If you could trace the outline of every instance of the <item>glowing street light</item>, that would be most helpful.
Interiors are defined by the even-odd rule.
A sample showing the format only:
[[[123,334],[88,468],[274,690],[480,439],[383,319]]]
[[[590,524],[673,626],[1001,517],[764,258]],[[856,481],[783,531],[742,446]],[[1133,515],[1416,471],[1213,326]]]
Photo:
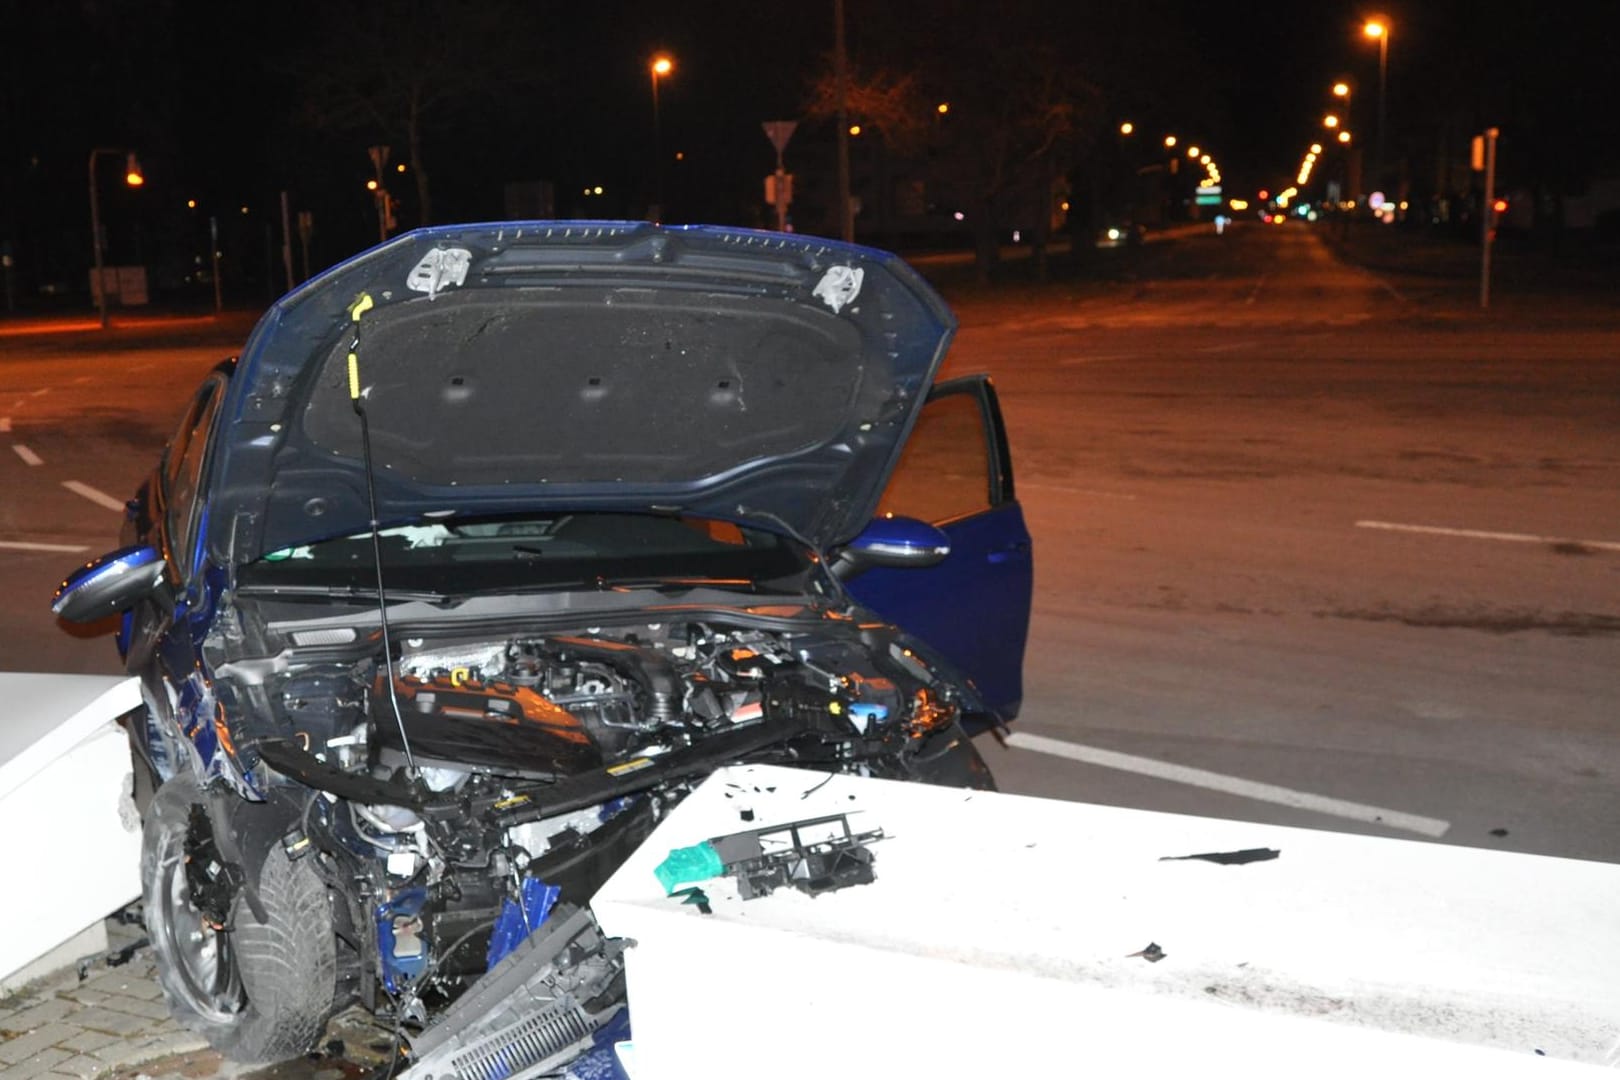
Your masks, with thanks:
[[[1324,115],[1322,123],[1326,128],[1333,129],[1339,126],[1340,120],[1338,116],[1332,113]]]
[[[1187,153],[1188,157],[1197,159],[1200,156],[1201,152],[1200,148],[1196,145],[1192,145],[1187,148]]]
[[[1174,134],[1164,136],[1163,145],[1167,148],[1174,148],[1177,144],[1177,138]]]
[[[1342,98],[1348,98],[1350,95],[1350,86],[1346,83],[1341,81],[1334,84],[1332,88],[1332,93],[1335,97]]]
[[[1340,143],[1348,145],[1351,141],[1351,135],[1349,131],[1341,131],[1337,138]]]
[[[936,107],[936,114],[943,116],[948,114],[950,107],[948,102],[941,102]]]
[[[1389,21],[1381,16],[1366,21],[1363,27],[1364,36],[1379,43],[1379,97],[1375,165],[1375,177],[1381,168],[1384,154],[1387,107],[1387,84],[1388,50],[1391,33]]]
[[[649,64],[651,82],[654,128],[655,179],[657,201],[655,213],[649,216],[661,217],[663,205],[663,164],[661,146],[661,129],[659,103],[659,90],[660,80],[670,75],[674,69],[673,59],[669,55],[660,53],[654,56]]]
[[[87,166],[95,277],[94,290],[97,301],[101,328],[107,328],[108,320],[98,195],[95,166],[97,158],[104,155],[115,156],[122,152],[126,157],[125,183],[130,187],[137,188],[144,184],[144,176],[135,152],[106,148],[95,148],[90,151]]]
[[[1310,148],[1310,153],[1320,155],[1323,151],[1323,146],[1319,143],[1313,143]]]
[[[1135,129],[1132,122],[1127,121],[1120,124],[1118,129],[1120,134],[1124,136],[1128,136],[1133,134]]]

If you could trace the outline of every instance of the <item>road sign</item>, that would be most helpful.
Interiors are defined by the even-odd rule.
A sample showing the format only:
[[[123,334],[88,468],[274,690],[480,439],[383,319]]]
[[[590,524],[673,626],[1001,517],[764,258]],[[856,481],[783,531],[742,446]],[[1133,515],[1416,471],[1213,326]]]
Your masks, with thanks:
[[[797,126],[797,121],[769,121],[762,124],[762,128],[778,154],[783,152]]]

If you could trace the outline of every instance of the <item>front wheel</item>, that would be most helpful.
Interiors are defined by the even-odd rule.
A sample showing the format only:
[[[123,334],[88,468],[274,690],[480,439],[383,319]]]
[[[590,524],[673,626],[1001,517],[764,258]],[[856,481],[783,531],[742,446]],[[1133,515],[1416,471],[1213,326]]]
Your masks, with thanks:
[[[259,923],[240,894],[233,900],[230,929],[215,927],[197,904],[186,864],[198,851],[198,828],[192,807],[202,808],[204,797],[189,777],[177,776],[160,788],[147,811],[143,833],[142,876],[145,925],[156,955],[159,980],[174,1017],[229,1058],[245,1064],[269,1064],[298,1056],[315,1047],[336,1005],[337,962],[333,918],[327,888],[306,862],[291,863],[278,843],[270,844],[256,878],[268,921]]]

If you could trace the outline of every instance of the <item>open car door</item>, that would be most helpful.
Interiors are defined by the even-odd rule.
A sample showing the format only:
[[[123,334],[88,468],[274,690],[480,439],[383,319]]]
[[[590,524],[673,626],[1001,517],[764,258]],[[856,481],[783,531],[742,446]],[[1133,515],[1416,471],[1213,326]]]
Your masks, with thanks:
[[[1022,669],[1032,598],[1032,546],[1015,490],[1006,434],[994,390],[987,376],[970,376],[940,383],[932,390],[881,500],[878,512],[920,519],[941,528],[950,538],[950,552],[942,561],[925,568],[872,567],[845,582],[857,600],[934,647],[974,681],[988,704],[1003,722],[1016,717],[1022,698]]]

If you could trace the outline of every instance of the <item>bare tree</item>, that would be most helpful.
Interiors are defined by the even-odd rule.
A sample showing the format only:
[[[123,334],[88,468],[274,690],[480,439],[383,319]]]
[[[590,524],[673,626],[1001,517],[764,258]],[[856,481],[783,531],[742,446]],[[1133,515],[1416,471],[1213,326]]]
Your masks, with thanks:
[[[344,4],[319,4],[311,20],[314,45],[286,61],[302,88],[302,114],[314,128],[357,135],[357,146],[403,143],[416,190],[418,214],[422,225],[434,220],[425,144],[430,128],[451,120],[459,109],[535,83],[544,65],[536,61],[535,33],[528,8],[521,4],[480,2],[393,3],[382,0],[353,0]]]

